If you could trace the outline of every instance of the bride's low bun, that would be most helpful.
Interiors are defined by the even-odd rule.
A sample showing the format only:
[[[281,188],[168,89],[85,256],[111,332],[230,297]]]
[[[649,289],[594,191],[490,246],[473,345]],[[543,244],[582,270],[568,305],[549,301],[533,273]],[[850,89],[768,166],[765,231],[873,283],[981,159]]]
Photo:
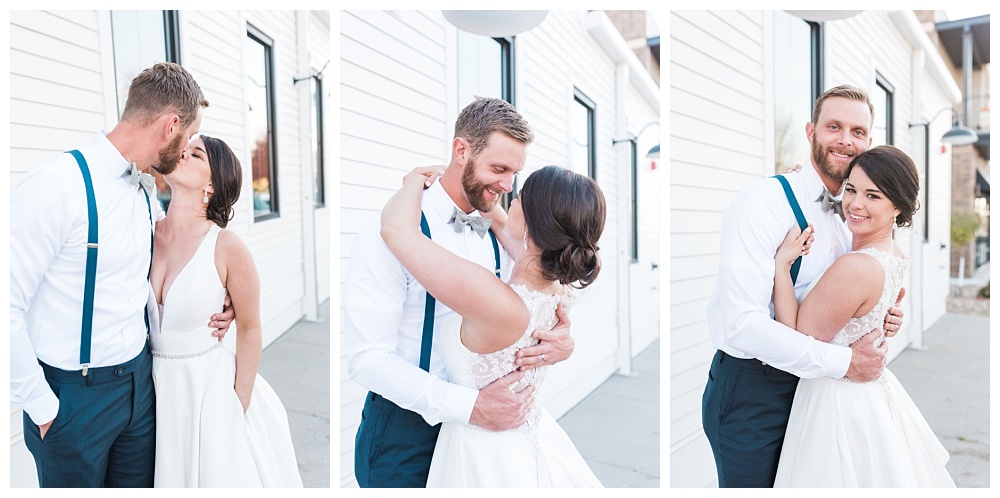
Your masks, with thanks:
[[[600,271],[601,265],[597,243],[603,231],[606,214],[605,200],[602,192],[593,179],[556,166],[547,166],[529,175],[521,191],[520,196],[527,231],[536,245],[541,249],[540,263],[542,274],[546,279],[583,288],[593,283]]]

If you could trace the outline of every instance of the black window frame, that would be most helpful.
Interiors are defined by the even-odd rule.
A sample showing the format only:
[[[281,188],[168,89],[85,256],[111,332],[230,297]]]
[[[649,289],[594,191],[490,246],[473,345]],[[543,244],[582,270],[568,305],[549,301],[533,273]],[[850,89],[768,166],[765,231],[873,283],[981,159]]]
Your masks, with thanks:
[[[315,166],[316,170],[315,180],[317,184],[314,188],[315,192],[314,209],[321,208],[326,206],[324,137],[323,90],[322,77],[314,77],[315,93],[314,105],[316,106],[316,121],[315,123],[317,135]]]
[[[587,155],[588,159],[588,176],[596,181],[597,179],[597,141],[596,132],[597,114],[596,103],[578,88],[574,86],[574,101],[587,109],[587,127],[588,151]]]
[[[630,208],[631,212],[630,221],[631,228],[630,239],[630,263],[638,263],[639,258],[638,221],[638,149],[637,140],[629,140],[630,146],[631,168],[631,178],[630,185],[631,191]]]
[[[276,109],[275,98],[274,53],[274,39],[270,37],[250,23],[247,23],[246,33],[248,38],[262,45],[264,49],[265,62],[264,67],[267,90],[265,94],[267,101],[268,147],[268,168],[271,211],[265,214],[257,214],[255,208],[254,219],[255,223],[280,217],[280,211],[278,182]]]
[[[894,138],[895,126],[894,119],[895,101],[894,86],[876,70],[876,85],[884,91],[886,95],[885,117],[886,129],[886,145],[894,145]]]

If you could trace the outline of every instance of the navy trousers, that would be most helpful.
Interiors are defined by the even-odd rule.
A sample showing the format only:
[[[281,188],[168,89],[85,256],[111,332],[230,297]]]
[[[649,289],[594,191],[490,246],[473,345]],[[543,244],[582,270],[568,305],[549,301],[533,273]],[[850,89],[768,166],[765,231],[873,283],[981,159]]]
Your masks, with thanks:
[[[432,456],[441,424],[431,426],[417,413],[404,409],[377,394],[368,392],[355,442],[355,475],[360,488],[418,488],[426,486]]]
[[[738,359],[718,350],[711,365],[702,405],[703,427],[715,456],[720,487],[773,487],[780,453],[793,399],[799,377],[769,366],[756,359]]]
[[[40,438],[39,428],[25,412],[23,420],[25,442],[35,461],[40,487],[153,487],[155,448],[155,392],[151,374],[152,358],[147,345],[138,356],[120,365],[89,369],[85,378],[80,371],[66,371],[41,363],[46,380],[59,399],[59,411],[44,438]]]

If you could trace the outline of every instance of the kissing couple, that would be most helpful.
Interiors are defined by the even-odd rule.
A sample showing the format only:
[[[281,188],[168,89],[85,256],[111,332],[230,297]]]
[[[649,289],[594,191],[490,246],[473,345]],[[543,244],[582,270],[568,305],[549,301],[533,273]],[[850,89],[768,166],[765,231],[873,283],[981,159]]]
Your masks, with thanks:
[[[120,121],[110,132],[97,134],[89,144],[51,159],[29,172],[11,193],[11,401],[24,405],[24,440],[34,459],[40,487],[302,487],[284,408],[271,387],[257,374],[261,350],[260,284],[253,256],[239,236],[226,228],[243,185],[241,162],[223,140],[198,135],[207,100],[189,72],[175,63],[158,63],[134,77]],[[168,214],[159,209],[150,167],[161,173],[173,192]],[[235,351],[221,342],[234,319],[238,330]]]

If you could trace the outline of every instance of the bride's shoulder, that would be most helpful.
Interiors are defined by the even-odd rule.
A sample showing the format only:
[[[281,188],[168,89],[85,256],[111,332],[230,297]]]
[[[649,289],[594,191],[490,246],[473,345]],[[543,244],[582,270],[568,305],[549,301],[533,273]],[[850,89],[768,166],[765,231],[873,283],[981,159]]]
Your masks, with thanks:
[[[884,275],[880,262],[871,255],[863,252],[851,252],[838,257],[826,273],[837,276],[846,281],[852,282],[854,286],[869,283],[881,285],[881,281]]]
[[[232,267],[231,263],[244,264],[248,261],[252,264],[253,258],[249,248],[241,237],[236,232],[223,228],[220,229],[216,243],[216,249],[215,254],[217,263],[222,263]]]

